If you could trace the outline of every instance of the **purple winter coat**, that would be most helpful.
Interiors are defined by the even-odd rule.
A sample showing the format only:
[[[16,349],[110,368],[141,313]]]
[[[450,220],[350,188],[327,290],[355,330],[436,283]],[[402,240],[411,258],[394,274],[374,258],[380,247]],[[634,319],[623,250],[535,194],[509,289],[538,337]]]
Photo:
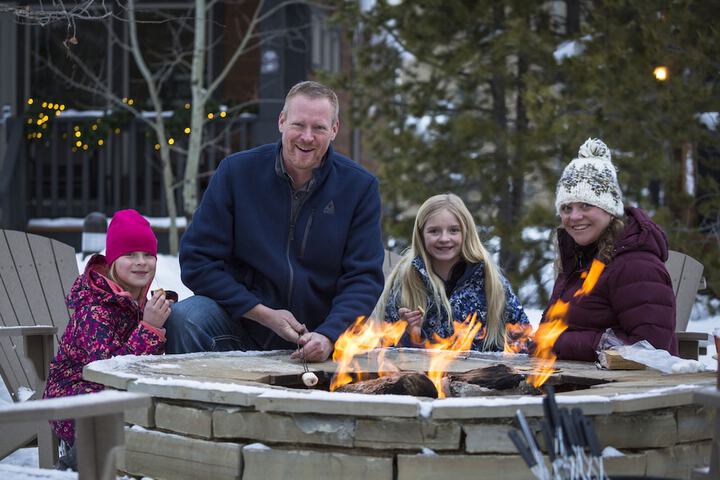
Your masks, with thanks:
[[[676,355],[675,320],[676,308],[674,292],[669,274],[664,264],[668,257],[668,243],[664,232],[640,209],[628,207],[626,211],[626,227],[615,245],[615,256],[605,268],[592,291],[585,296],[572,297],[583,283],[583,273],[588,271],[596,250],[595,246],[580,248],[563,228],[558,230],[558,244],[561,258],[562,270],[555,282],[549,305],[553,305],[559,298],[570,304],[565,320],[569,328],[560,335],[553,348],[559,359],[569,360],[596,361],[596,348],[606,328],[612,328],[616,335],[628,345],[646,339],[654,346]]]
[[[104,389],[104,385],[82,380],[83,367],[93,361],[123,355],[161,354],[164,350],[165,340],[164,329],[157,329],[142,321],[144,299],[139,306],[126,291],[107,278],[108,266],[103,255],[96,254],[89,261],[84,272],[75,281],[66,299],[67,305],[73,312],[62,338],[56,355],[52,362],[43,398],[52,398],[96,392]],[[57,436],[70,444],[74,444],[74,425],[72,421],[51,422]],[[145,298],[150,285],[146,285],[141,298]]]

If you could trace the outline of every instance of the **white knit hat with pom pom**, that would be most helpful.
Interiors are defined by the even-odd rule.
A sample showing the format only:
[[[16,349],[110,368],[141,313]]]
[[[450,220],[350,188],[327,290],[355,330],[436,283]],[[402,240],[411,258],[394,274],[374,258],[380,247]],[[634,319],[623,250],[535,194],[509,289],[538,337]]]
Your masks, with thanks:
[[[616,170],[611,161],[611,152],[604,142],[599,139],[588,138],[579,149],[578,156],[567,165],[557,185],[555,206],[559,216],[561,206],[575,202],[581,202],[596,206],[617,217],[623,216],[624,210],[622,193],[618,184]]]

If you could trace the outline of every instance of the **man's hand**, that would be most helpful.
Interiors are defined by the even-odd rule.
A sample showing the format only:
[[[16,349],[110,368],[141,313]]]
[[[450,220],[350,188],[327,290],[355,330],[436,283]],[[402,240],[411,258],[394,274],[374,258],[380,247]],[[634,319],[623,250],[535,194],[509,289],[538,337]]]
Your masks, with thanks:
[[[294,352],[291,356],[292,359],[302,359],[304,357],[306,362],[321,362],[328,359],[333,350],[333,342],[323,335],[315,332],[308,332],[301,336],[297,342],[302,348]]]
[[[253,320],[270,329],[285,340],[294,343],[299,344],[300,336],[308,331],[306,327],[298,322],[292,313],[286,310],[275,310],[258,303],[254,308],[247,312],[245,316]]]

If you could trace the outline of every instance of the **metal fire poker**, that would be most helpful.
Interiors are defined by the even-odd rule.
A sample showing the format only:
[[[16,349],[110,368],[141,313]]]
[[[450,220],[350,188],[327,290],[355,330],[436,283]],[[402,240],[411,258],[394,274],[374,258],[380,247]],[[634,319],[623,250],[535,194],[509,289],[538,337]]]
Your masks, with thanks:
[[[567,408],[559,409],[556,402],[554,389],[550,386],[545,386],[546,395],[543,399],[543,409],[545,418],[540,421],[541,432],[552,468],[552,475],[548,472],[541,453],[522,412],[518,410],[516,415],[523,434],[522,437],[517,430],[512,429],[508,433],[521,456],[536,478],[559,480],[607,480],[602,457],[602,451],[592,421],[582,413],[581,408],[573,408],[571,412]]]

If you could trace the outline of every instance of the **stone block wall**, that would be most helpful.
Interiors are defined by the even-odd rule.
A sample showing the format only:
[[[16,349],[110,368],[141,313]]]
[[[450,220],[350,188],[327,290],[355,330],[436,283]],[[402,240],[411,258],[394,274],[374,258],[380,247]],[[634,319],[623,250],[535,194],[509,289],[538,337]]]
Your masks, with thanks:
[[[202,478],[264,480],[279,478],[405,479],[414,480],[442,478],[449,475],[454,480],[487,478],[492,480],[530,478],[531,474],[506,435],[515,426],[511,415],[504,418],[454,418],[378,416],[351,415],[339,413],[286,413],[202,402],[158,399],[150,409],[126,417],[135,424],[126,430],[126,447],[120,468],[127,473],[162,479],[198,479]],[[695,405],[680,405],[641,411],[592,414],[585,413],[593,420],[602,446],[612,445],[626,455],[605,459],[606,470],[611,474],[648,475],[690,479],[692,469],[706,464],[709,457],[712,411]],[[528,418],[531,428],[538,432],[539,415]]]

